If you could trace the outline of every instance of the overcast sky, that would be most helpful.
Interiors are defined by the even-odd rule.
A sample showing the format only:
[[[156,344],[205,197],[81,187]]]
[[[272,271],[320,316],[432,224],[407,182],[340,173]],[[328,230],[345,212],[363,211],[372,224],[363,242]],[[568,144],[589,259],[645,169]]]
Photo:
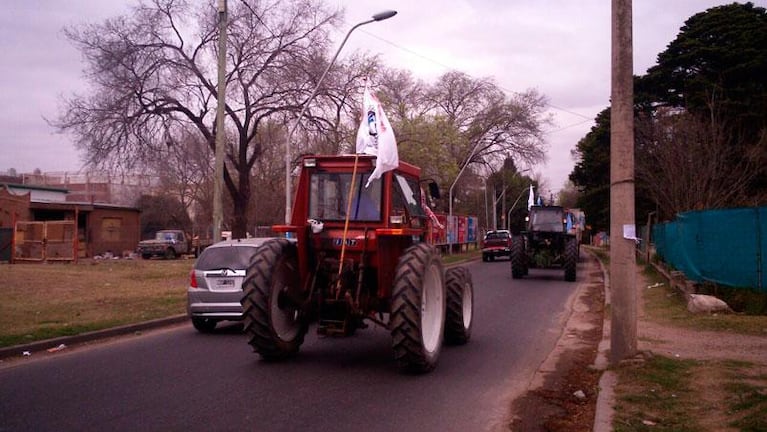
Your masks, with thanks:
[[[353,33],[341,56],[357,49],[380,55],[387,65],[412,71],[415,76],[428,82],[450,70],[459,70],[478,78],[491,77],[508,93],[535,88],[548,98],[555,123],[546,135],[547,163],[533,167],[533,172],[540,174],[554,194],[563,186],[574,165],[570,152],[592,126],[595,115],[610,104],[610,0],[326,0],[330,5],[346,7],[346,27],[337,31],[338,44],[349,27],[385,9],[397,10],[399,14],[388,20],[361,27]],[[80,55],[62,35],[62,26],[87,22],[99,22],[108,17],[126,12],[134,0],[4,0],[0,20],[0,172],[14,167],[18,172],[45,171],[78,171],[81,167],[80,156],[74,148],[69,136],[56,134],[44,119],[55,119],[61,96],[86,90],[82,75],[83,66]],[[731,1],[703,0],[633,0],[634,74],[641,75],[656,62],[657,56],[676,36],[684,22],[694,14]],[[767,0],[757,0],[755,4],[766,7]]]

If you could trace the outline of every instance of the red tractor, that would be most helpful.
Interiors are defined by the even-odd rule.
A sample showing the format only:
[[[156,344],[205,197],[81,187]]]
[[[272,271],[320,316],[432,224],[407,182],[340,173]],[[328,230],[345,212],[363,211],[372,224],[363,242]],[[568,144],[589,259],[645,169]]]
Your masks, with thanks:
[[[297,353],[311,322],[316,321],[318,334],[333,336],[348,336],[372,322],[390,330],[395,361],[402,370],[425,373],[436,366],[443,342],[464,345],[471,336],[473,311],[473,286],[470,272],[465,267],[454,267],[445,271],[439,251],[425,241],[429,222],[423,207],[420,168],[401,161],[398,168],[367,184],[375,166],[375,157],[362,155],[346,156],[304,156],[290,225],[274,225],[273,231],[287,233],[287,238],[275,238],[263,244],[251,262],[244,283],[243,311],[249,343],[265,360],[278,360],[293,356]],[[429,189],[433,197],[439,193],[435,183],[429,182]]]

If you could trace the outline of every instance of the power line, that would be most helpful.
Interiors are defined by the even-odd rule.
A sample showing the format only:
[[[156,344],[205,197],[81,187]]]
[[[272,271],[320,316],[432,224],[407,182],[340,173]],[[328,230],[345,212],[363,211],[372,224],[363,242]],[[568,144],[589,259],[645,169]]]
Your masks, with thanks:
[[[449,70],[458,71],[463,73],[467,73],[447,65],[427,56],[405,47],[365,30],[359,30],[362,32],[370,36],[394,47],[415,56]],[[556,110],[580,117],[588,121],[593,121],[593,118],[571,110],[566,109],[550,103],[545,104]],[[516,94],[520,94],[520,92],[512,90],[497,84],[498,88],[502,89],[508,93]],[[585,121],[575,125],[571,125],[557,130],[557,131],[585,123]]]

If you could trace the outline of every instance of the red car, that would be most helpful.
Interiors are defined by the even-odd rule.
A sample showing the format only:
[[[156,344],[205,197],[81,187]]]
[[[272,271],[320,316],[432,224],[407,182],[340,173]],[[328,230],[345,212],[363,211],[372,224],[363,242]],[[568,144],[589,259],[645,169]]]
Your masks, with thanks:
[[[510,257],[511,253],[511,244],[512,238],[510,232],[507,230],[497,230],[493,231],[488,231],[483,239],[482,258],[484,262],[493,261],[496,257],[505,256]]]

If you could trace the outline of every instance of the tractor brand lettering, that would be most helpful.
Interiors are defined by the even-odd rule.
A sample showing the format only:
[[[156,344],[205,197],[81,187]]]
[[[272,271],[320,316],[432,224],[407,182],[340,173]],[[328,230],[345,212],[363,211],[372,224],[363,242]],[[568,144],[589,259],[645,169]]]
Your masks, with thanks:
[[[348,246],[352,247],[357,245],[357,240],[355,239],[346,239],[346,246]],[[334,238],[333,241],[333,245],[336,246],[341,246],[342,244],[342,239],[340,238]]]

